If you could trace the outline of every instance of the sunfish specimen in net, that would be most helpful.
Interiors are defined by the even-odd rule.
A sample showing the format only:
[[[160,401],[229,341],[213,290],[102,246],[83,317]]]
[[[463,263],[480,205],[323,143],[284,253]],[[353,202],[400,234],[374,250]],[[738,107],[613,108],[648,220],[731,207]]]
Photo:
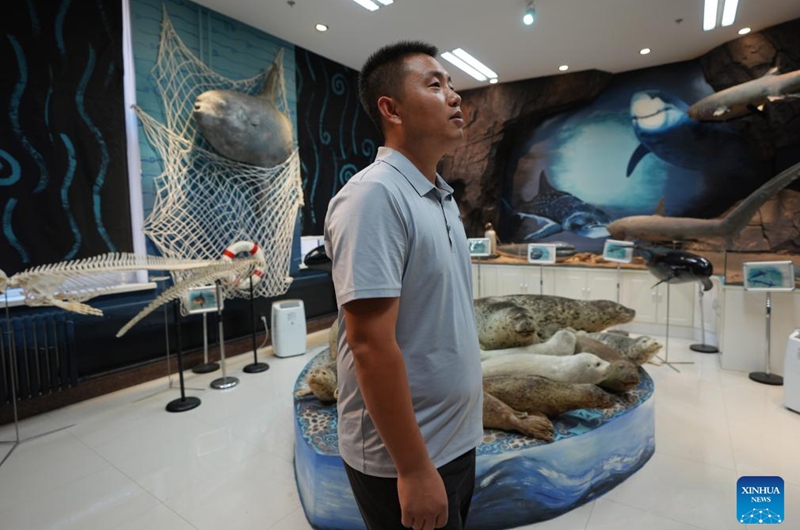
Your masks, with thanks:
[[[260,297],[276,297],[286,292],[291,281],[289,273],[293,235],[298,210],[302,203],[302,185],[298,152],[295,147],[281,164],[273,167],[260,167],[232,160],[217,153],[197,130],[198,122],[193,118],[195,102],[201,94],[214,90],[227,90],[256,97],[267,82],[266,91],[277,92],[277,111],[290,117],[282,69],[276,68],[268,84],[265,72],[249,79],[231,80],[216,73],[194,56],[177,35],[165,10],[157,62],[152,71],[157,90],[164,105],[163,124],[140,109],[136,109],[146,135],[163,165],[162,173],[155,179],[155,203],[145,222],[144,232],[165,257],[217,260],[231,241],[249,240],[259,242],[267,257],[263,278],[254,288],[254,295]],[[224,297],[249,297],[249,291],[224,283],[222,288]],[[177,284],[185,277],[181,272],[173,272],[173,278]]]
[[[263,90],[256,96],[228,90],[211,90],[200,94],[195,102],[193,115],[204,138],[220,153],[233,160],[256,166],[271,167],[284,162],[293,151],[293,133],[291,120],[277,108],[277,101],[281,88],[280,80],[282,69],[283,49],[280,49],[268,72]]]

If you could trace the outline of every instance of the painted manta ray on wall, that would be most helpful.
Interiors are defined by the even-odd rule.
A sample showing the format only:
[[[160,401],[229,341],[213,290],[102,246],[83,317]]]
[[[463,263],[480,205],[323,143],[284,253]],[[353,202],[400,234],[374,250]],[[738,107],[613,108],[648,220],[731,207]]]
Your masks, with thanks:
[[[609,237],[606,227],[611,221],[610,217],[603,211],[583,201],[572,194],[558,190],[551,185],[543,170],[539,180],[539,188],[536,195],[532,200],[520,203],[515,213],[524,221],[533,221],[535,229],[526,236],[524,240],[539,240],[545,237],[565,231],[569,231],[584,237],[595,239]]]

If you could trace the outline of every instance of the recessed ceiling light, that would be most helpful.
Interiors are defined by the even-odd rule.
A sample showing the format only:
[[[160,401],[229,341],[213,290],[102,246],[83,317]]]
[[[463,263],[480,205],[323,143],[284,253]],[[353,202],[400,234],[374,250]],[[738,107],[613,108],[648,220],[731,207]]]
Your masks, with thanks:
[[[385,5],[389,5],[393,3],[393,0],[378,0],[381,4]]]
[[[321,32],[325,32],[328,30],[328,26],[324,24],[320,23],[317,23],[315,27],[317,31]]]
[[[497,78],[493,78],[489,80],[490,84],[496,84],[498,83],[498,79]]]
[[[370,0],[352,0],[370,11],[375,11],[379,9],[379,6],[372,1]]]
[[[534,23],[536,15],[535,9],[533,5],[533,0],[529,0],[522,19],[524,24],[528,26],[532,25]]]
[[[740,29],[738,32],[739,35],[745,35],[751,32],[751,28],[747,27]]]
[[[651,53],[651,49],[647,48],[644,48],[640,50],[640,54],[645,55]]]
[[[566,71],[570,68],[569,67],[568,65],[561,65],[560,67],[559,65],[559,70],[562,71]]]

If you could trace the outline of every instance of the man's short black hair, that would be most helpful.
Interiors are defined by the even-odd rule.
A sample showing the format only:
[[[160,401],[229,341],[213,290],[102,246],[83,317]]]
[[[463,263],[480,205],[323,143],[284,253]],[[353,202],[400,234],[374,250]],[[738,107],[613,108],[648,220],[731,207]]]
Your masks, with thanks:
[[[381,116],[377,104],[378,99],[383,96],[397,97],[400,89],[403,85],[405,71],[403,61],[408,56],[422,54],[434,57],[438,54],[438,50],[435,46],[419,41],[402,41],[381,48],[372,54],[365,63],[359,75],[359,95],[362,106],[381,132],[382,128]]]

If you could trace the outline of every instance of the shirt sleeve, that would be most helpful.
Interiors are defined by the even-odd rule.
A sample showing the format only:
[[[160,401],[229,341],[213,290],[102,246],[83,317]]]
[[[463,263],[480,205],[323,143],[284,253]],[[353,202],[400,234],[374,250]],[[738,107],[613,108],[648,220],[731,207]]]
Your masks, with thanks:
[[[338,305],[341,306],[353,300],[371,298],[400,297],[408,243],[407,229],[399,204],[389,189],[379,181],[350,182],[331,202],[325,226],[325,241],[326,251],[332,260],[332,275]]]

